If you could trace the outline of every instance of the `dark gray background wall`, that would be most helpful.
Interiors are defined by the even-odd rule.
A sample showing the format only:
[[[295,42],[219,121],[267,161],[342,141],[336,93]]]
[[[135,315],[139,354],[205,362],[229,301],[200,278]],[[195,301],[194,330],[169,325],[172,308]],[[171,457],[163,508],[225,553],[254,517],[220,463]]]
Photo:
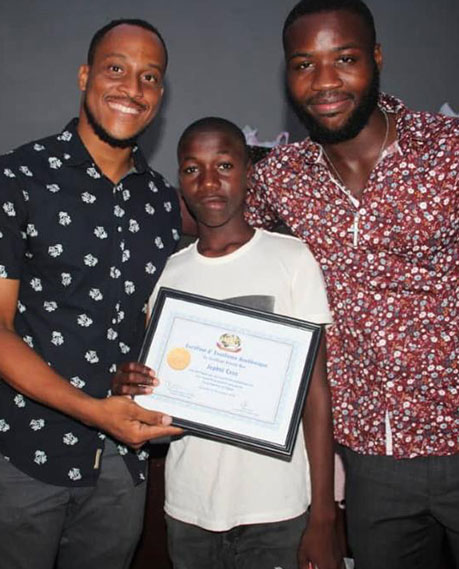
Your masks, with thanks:
[[[138,17],[148,19],[161,30],[169,46],[170,58],[164,103],[154,125],[144,137],[142,143],[152,165],[176,182],[175,147],[180,133],[192,120],[211,114],[227,117],[241,126],[248,124],[258,129],[261,139],[271,139],[282,130],[291,131],[291,139],[301,138],[305,133],[285,102],[280,34],[284,20],[295,0],[114,0],[0,0],[1,83],[0,92],[1,113],[0,152],[4,152],[26,141],[56,132],[77,112],[79,99],[76,77],[79,64],[84,62],[89,41],[95,30],[112,19],[122,17]],[[437,111],[446,100],[459,112],[459,44],[458,40],[459,0],[367,0],[375,16],[379,38],[386,59],[382,88],[401,97],[413,108]]]

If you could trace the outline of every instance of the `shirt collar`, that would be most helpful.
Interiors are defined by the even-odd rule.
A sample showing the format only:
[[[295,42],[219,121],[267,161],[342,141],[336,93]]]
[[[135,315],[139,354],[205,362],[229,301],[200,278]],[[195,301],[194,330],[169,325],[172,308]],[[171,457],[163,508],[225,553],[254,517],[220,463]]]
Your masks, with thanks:
[[[77,130],[78,122],[78,118],[73,118],[66,126],[62,132],[57,137],[58,141],[66,144],[66,147],[61,150],[71,156],[66,161],[68,165],[76,166],[80,166],[87,163],[94,164],[94,161],[81,139]],[[139,174],[143,174],[148,168],[148,164],[143,154],[137,144],[132,148],[132,155],[134,162],[134,166],[131,172]]]
[[[395,114],[397,134],[397,140],[402,153],[413,150],[419,149],[425,142],[422,132],[422,122],[417,123],[414,119],[414,114],[410,112],[398,98],[384,93],[380,93],[378,103],[379,107],[389,113]],[[321,162],[323,152],[321,146],[313,141],[308,137],[304,141],[297,143],[300,151],[306,163],[313,164]]]

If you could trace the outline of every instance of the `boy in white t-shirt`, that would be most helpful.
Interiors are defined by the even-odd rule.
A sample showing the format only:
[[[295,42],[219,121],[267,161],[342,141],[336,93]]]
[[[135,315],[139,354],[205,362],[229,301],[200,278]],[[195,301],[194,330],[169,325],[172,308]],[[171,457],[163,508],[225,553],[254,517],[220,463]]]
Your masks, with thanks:
[[[300,427],[292,459],[288,462],[229,445],[189,435],[171,443],[166,462],[166,514],[170,555],[175,569],[216,569],[229,567],[239,569],[307,569],[316,565],[321,569],[338,569],[341,559],[334,528],[335,512],[333,493],[333,448],[330,398],[326,379],[325,344],[323,339],[308,392],[303,420],[305,435]],[[178,144],[179,173],[182,195],[197,222],[199,240],[170,258],[156,288],[165,286],[320,323],[331,322],[321,271],[308,248],[296,238],[254,229],[247,224],[243,215],[249,160],[243,134],[236,125],[223,119],[209,117],[195,122],[185,130]],[[115,390],[133,394],[151,392],[152,387],[141,386],[133,373],[124,379],[124,386],[114,386]]]

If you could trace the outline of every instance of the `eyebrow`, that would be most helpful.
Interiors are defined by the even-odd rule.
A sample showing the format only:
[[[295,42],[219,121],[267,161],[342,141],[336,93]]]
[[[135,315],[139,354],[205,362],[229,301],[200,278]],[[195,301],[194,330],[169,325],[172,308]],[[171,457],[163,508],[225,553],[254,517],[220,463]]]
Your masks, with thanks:
[[[331,51],[339,53],[339,52],[351,49],[357,49],[361,50],[365,48],[364,47],[358,44],[352,43],[334,48]],[[297,57],[313,57],[315,53],[309,52],[296,52],[289,56],[288,61]]]
[[[112,52],[105,55],[104,55],[102,59],[105,60],[112,57],[116,57],[120,58],[124,60],[127,60],[127,56],[122,53],[114,52]],[[148,67],[157,69],[161,71],[163,71],[162,67],[158,64],[152,63],[148,63],[147,65]]]

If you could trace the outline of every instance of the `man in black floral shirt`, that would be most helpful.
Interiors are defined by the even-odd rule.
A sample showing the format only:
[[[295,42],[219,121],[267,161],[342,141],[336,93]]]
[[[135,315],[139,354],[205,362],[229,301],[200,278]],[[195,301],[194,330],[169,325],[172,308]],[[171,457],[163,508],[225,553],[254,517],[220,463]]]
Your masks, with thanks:
[[[159,174],[151,170],[134,142],[155,116],[162,97],[167,54],[163,40],[155,28],[143,21],[127,20],[110,23],[95,34],[90,46],[87,64],[80,67],[79,84],[83,94],[78,120],[73,120],[60,134],[30,143],[0,158],[0,375],[0,556],[2,567],[42,569],[63,568],[128,568],[142,524],[146,452],[136,450],[148,439],[178,432],[170,426],[170,417],[142,409],[127,397],[108,397],[113,373],[148,375],[153,372],[135,363],[144,331],[145,303],[179,237],[180,211],[176,193]]]

